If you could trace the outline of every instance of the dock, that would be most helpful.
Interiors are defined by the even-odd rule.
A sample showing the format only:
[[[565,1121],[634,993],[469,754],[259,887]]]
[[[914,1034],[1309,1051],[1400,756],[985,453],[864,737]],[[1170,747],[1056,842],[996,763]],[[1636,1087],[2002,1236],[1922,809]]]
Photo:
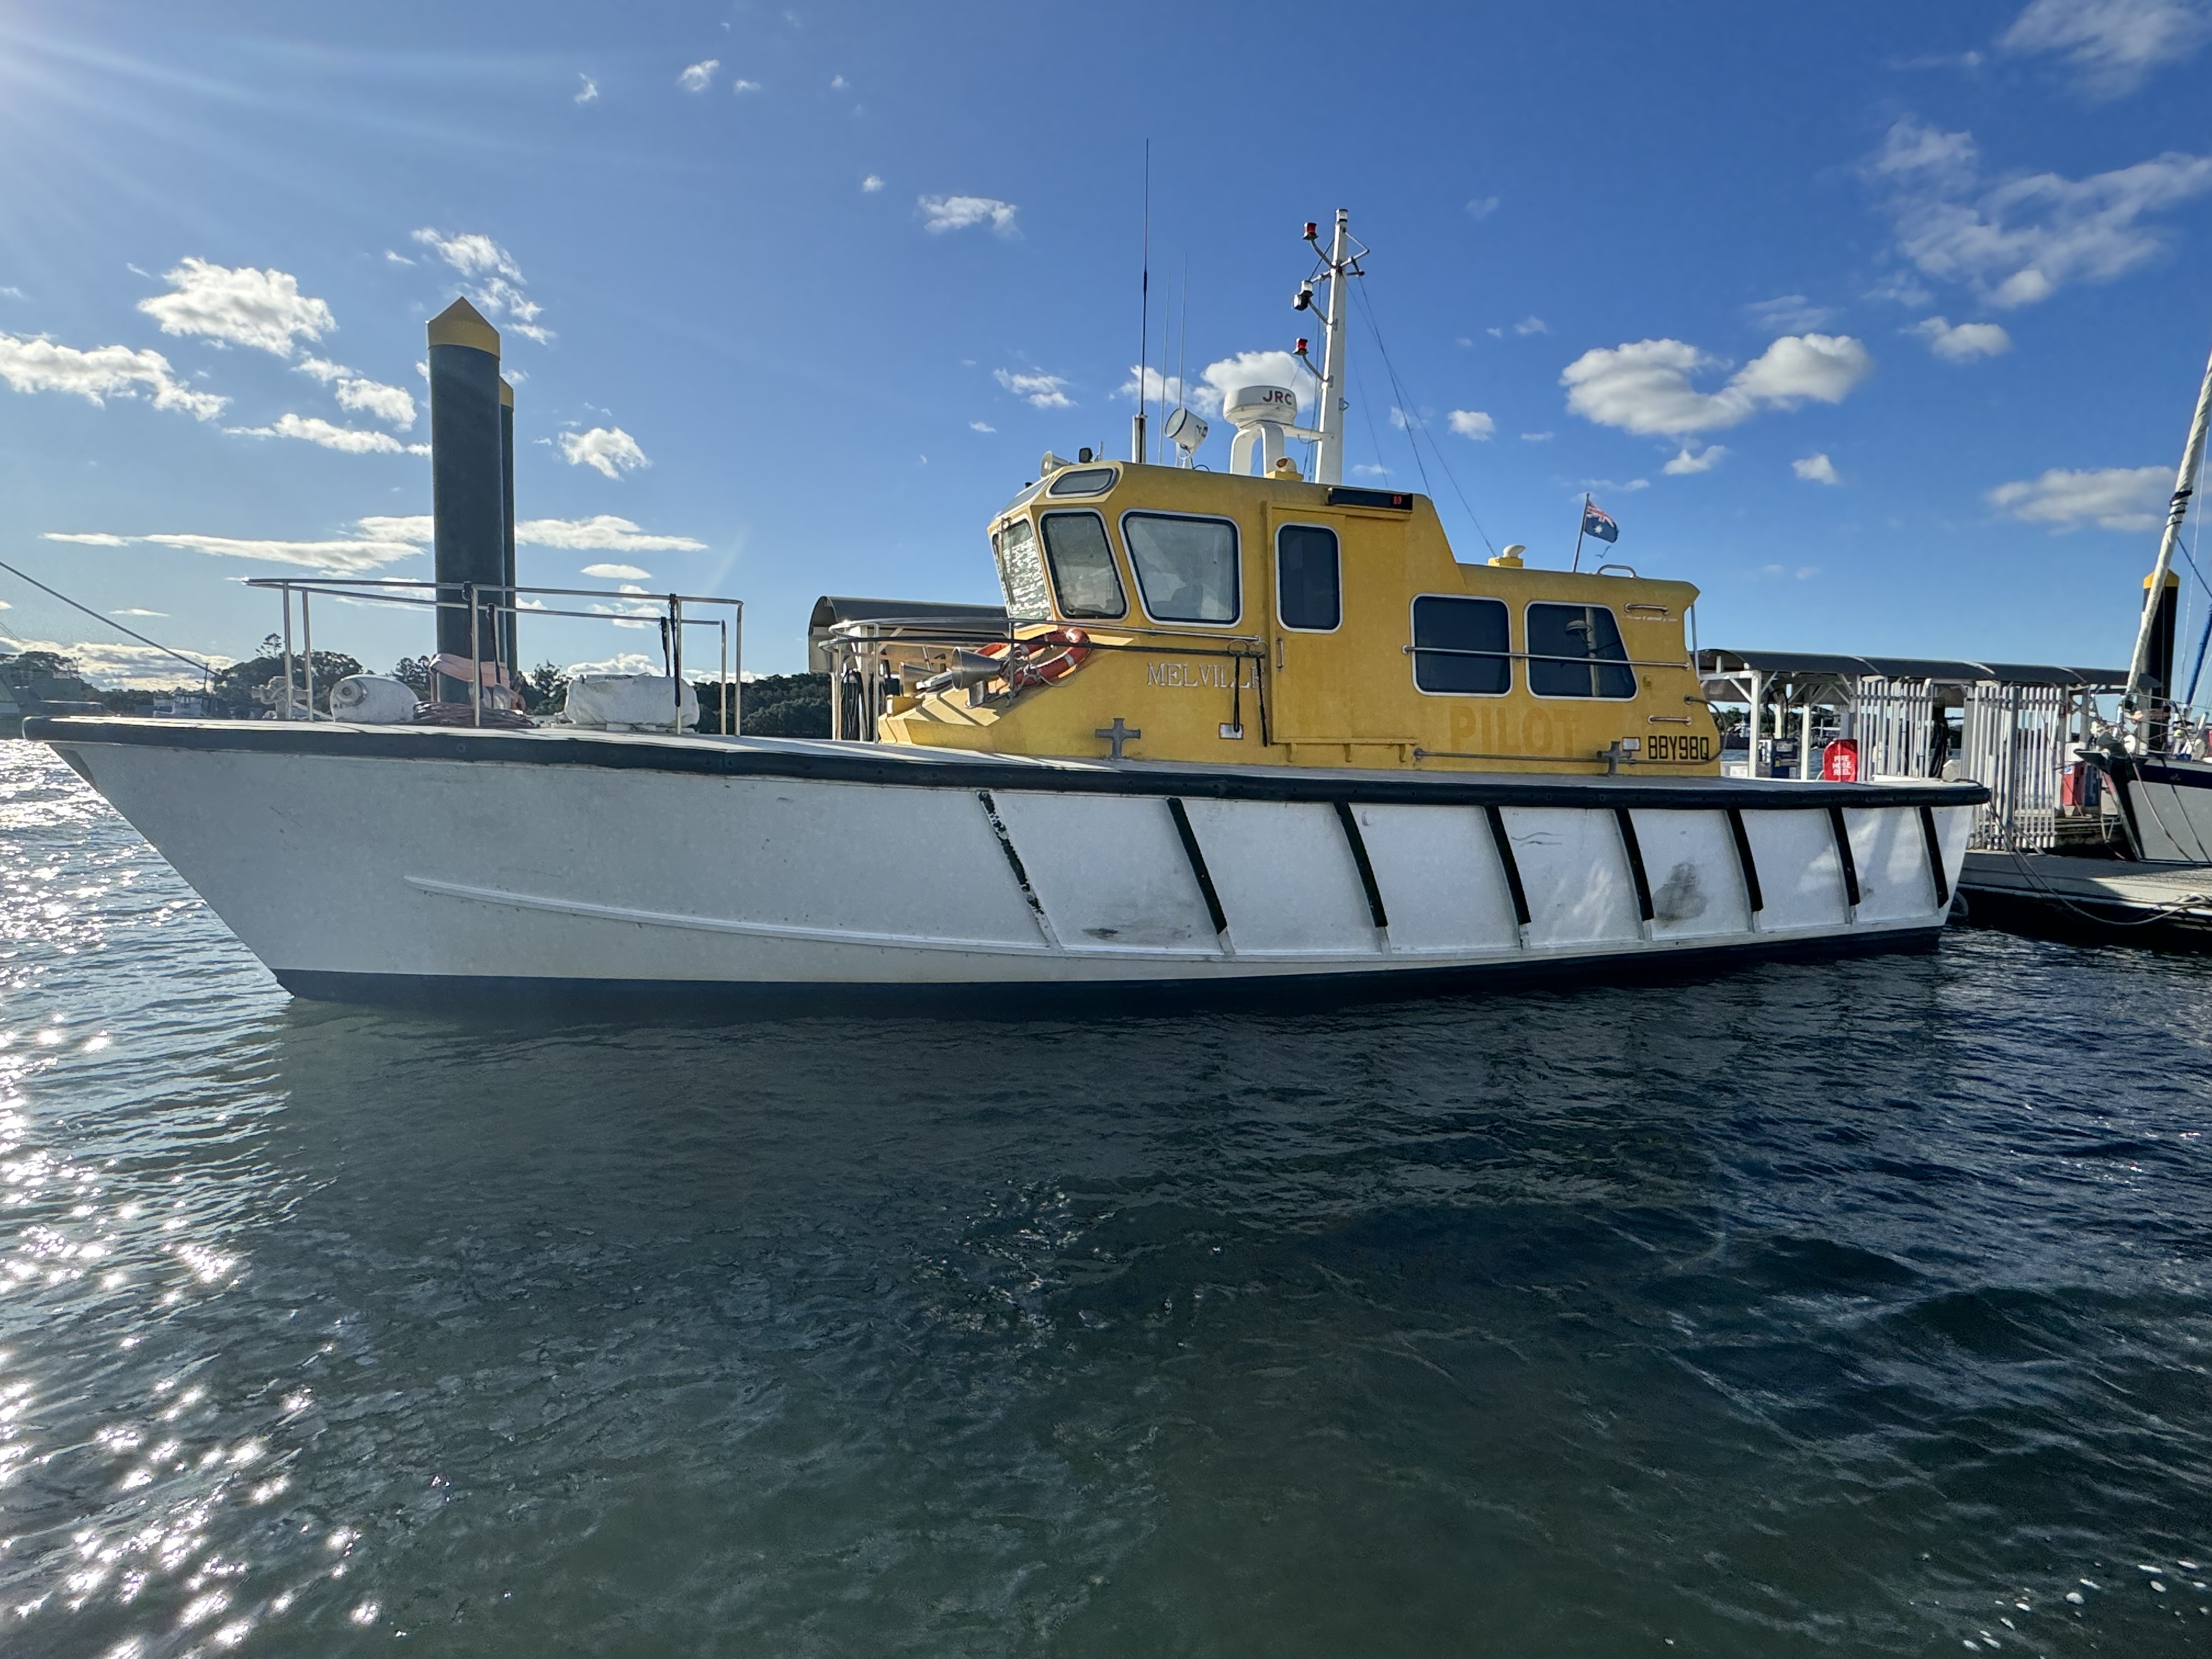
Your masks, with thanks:
[[[2212,951],[2212,864],[2160,864],[2049,854],[1980,850],[1968,852],[1957,885],[1968,923],[2045,936],[2138,945],[2151,948]]]

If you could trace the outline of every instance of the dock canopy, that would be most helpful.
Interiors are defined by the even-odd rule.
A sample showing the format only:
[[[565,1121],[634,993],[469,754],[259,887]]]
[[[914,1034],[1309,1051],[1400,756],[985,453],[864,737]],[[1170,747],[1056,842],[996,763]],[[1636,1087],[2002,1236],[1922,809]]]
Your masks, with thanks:
[[[842,623],[864,622],[876,624],[884,632],[896,632],[900,623],[910,624],[935,638],[957,639],[969,636],[982,643],[1006,637],[1007,613],[1004,606],[842,596],[823,596],[815,602],[809,621],[810,666],[816,672],[827,672],[830,665],[826,643],[830,630]]]
[[[2129,677],[2126,670],[1891,657],[1861,657],[1832,653],[1712,648],[1699,651],[1697,663],[1701,678],[1715,678],[1750,673],[1799,679],[1826,676],[1844,680],[1868,678],[1962,684],[1986,684],[2055,686],[2072,690],[2116,691],[2124,690]]]

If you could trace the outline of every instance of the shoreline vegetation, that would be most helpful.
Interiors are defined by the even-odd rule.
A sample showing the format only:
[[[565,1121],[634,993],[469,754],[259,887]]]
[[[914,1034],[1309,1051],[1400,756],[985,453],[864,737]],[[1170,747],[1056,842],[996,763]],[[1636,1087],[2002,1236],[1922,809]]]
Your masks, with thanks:
[[[65,712],[84,712],[84,705],[98,704],[108,713],[143,716],[245,720],[273,718],[285,672],[281,643],[274,635],[262,641],[259,654],[213,674],[204,685],[182,684],[168,689],[101,689],[88,683],[73,659],[45,651],[0,656],[0,680],[21,714],[45,712],[59,702],[75,705]],[[803,673],[754,678],[743,683],[739,700],[744,735],[827,738],[830,732],[830,696],[827,674]],[[520,678],[526,713],[542,720],[557,714],[565,705],[568,678],[563,668],[544,661]],[[358,659],[346,653],[319,650],[312,654],[316,709],[327,714],[329,690],[342,678],[367,672]],[[702,715],[696,731],[720,731],[720,683],[709,678],[693,682]],[[404,658],[389,672],[427,702],[430,690],[430,658]],[[305,655],[295,655],[295,689],[304,695],[299,668]]]

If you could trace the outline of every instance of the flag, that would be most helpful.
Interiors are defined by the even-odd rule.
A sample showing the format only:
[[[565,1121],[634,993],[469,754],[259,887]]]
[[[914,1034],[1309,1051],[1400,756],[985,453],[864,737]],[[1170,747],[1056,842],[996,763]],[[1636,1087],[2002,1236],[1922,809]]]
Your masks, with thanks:
[[[1582,534],[1609,543],[1616,543],[1620,534],[1619,525],[1606,513],[1586,501],[1582,526]]]

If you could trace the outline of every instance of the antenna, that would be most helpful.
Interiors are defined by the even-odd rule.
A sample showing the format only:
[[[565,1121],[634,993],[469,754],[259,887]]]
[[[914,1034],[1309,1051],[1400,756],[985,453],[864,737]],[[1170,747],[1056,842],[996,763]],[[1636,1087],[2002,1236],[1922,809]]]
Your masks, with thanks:
[[[1148,399],[1144,377],[1148,362],[1149,331],[1149,138],[1144,140],[1143,222],[1140,289],[1140,348],[1139,360],[1139,410],[1133,421],[1132,461],[1142,465],[1146,459],[1146,409]]]
[[[1182,331],[1179,348],[1176,401],[1179,405],[1187,405],[1188,401],[1187,377],[1188,259],[1187,252],[1183,262],[1181,309]]]

